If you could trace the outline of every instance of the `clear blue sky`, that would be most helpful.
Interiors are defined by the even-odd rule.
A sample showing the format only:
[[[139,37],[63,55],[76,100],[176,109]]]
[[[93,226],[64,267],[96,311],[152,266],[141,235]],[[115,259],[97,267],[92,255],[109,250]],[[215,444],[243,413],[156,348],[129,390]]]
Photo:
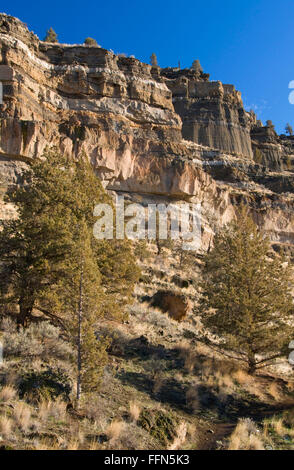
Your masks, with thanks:
[[[94,37],[102,47],[121,53],[132,54],[144,62],[149,62],[150,53],[156,52],[160,66],[177,66],[179,59],[182,67],[189,67],[194,59],[199,58],[205,72],[211,73],[211,79],[233,84],[241,91],[246,109],[253,108],[263,121],[271,119],[279,132],[283,131],[286,122],[290,122],[294,128],[294,105],[289,104],[288,97],[289,93],[288,84],[294,77],[294,52],[292,48],[294,28],[294,0],[180,0],[110,0],[83,1],[51,0],[47,2],[15,0],[2,0],[0,8],[3,12],[16,16],[23,21],[43,40],[46,29],[52,26],[58,34],[60,42],[71,43],[82,43],[87,36]]]

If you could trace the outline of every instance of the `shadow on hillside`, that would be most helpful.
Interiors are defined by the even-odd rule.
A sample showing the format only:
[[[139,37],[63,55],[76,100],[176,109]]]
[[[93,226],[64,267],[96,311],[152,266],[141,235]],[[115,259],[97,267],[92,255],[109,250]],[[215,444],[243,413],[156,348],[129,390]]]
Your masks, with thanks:
[[[198,386],[198,406],[194,411],[187,402],[186,395],[191,385],[182,383],[173,378],[169,378],[163,382],[160,389],[156,394],[154,391],[154,381],[148,374],[126,371],[121,371],[118,375],[119,380],[125,385],[130,385],[138,390],[147,394],[154,400],[166,404],[190,414],[200,415],[212,412],[216,419],[226,422],[236,423],[240,417],[250,417],[255,420],[259,421],[274,414],[278,411],[290,407],[279,406],[273,407],[273,405],[268,404],[257,401],[255,397],[251,396],[245,398],[229,395],[221,398],[215,389],[207,385],[203,384]]]
[[[118,376],[119,380],[125,385],[130,385],[142,392],[146,393],[154,400],[171,405],[176,408],[181,409],[187,412],[189,410],[186,403],[186,393],[188,386],[179,382],[175,379],[169,379],[164,381],[160,389],[157,393],[154,390],[154,381],[146,374],[135,372],[131,372],[121,371]]]

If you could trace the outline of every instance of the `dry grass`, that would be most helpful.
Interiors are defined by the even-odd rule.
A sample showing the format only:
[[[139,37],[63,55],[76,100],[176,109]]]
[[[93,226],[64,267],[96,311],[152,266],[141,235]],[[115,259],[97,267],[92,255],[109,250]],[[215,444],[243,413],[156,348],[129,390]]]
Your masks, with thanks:
[[[25,403],[20,401],[14,407],[13,413],[14,415],[15,420],[18,426],[22,431],[26,432],[29,430],[31,422],[31,410],[29,406]]]
[[[35,444],[35,449],[40,451],[53,450],[59,450],[59,446],[57,442],[52,441],[51,439],[45,438],[38,441]],[[75,450],[77,449],[72,449]]]
[[[258,431],[253,421],[247,418],[245,419],[240,419],[234,431],[230,437],[229,442],[228,450],[264,450],[264,445],[261,438],[258,434]]]
[[[13,422],[8,416],[4,415],[2,416],[0,416],[0,435],[5,437],[8,438],[12,435],[11,434],[13,427]]]
[[[292,381],[288,381],[287,386],[286,384],[287,388],[287,389],[290,393],[294,391],[294,382]]]
[[[270,424],[278,435],[281,436],[285,435],[287,432],[287,431],[284,426],[284,423],[283,418],[275,418],[270,421]]]
[[[7,385],[2,388],[0,392],[0,400],[6,403],[11,401],[16,397],[17,393],[16,389],[13,387],[9,385]]]
[[[112,444],[118,441],[119,438],[125,427],[125,423],[123,421],[113,420],[110,424],[106,430],[106,433],[110,442],[110,444]]]
[[[134,401],[131,401],[129,405],[129,412],[133,422],[137,422],[140,416],[141,410],[140,406]]]
[[[269,395],[276,401],[279,401],[280,399],[280,393],[279,388],[277,384],[278,383],[272,382],[269,387],[268,390]]]
[[[243,385],[248,384],[251,380],[252,379],[250,375],[245,371],[241,369],[239,369],[233,373],[233,377],[236,381],[238,384]]]
[[[67,446],[67,450],[78,450],[80,446],[79,440],[77,438],[73,438],[68,442]]]
[[[256,381],[253,381],[249,383],[246,388],[249,393],[257,397],[260,401],[264,401],[266,398],[264,387]]]
[[[178,427],[176,431],[176,437],[175,437],[173,442],[168,448],[168,450],[177,450],[181,449],[186,440],[187,432],[187,423],[183,422],[181,422]]]
[[[49,417],[52,417],[56,419],[61,420],[65,418],[66,412],[66,403],[59,399],[55,400],[57,401],[45,400],[41,400],[39,407],[38,414],[39,419],[43,422],[47,421]]]

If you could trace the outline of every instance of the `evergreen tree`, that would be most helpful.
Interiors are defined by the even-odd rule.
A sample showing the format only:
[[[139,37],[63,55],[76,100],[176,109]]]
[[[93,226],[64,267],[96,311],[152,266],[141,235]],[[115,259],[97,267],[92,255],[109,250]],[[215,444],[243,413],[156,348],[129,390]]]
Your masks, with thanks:
[[[93,213],[94,206],[99,203],[112,203],[86,160],[76,163],[70,161],[54,152],[47,152],[46,159],[33,161],[30,168],[24,175],[25,184],[21,187],[12,188],[5,199],[16,206],[18,210],[18,219],[2,222],[3,229],[0,233],[0,282],[1,302],[10,305],[18,306],[18,323],[25,326],[30,320],[33,314],[43,314],[64,327],[64,321],[57,309],[47,308],[45,300],[54,285],[71,274],[74,263],[73,256],[78,239],[75,228],[80,226],[82,222],[87,224],[88,230],[92,232],[95,220]],[[104,304],[110,316],[117,317],[122,314],[123,308],[130,299],[134,283],[138,277],[138,270],[135,264],[130,243],[126,241],[108,240],[97,241],[92,235],[92,247],[97,265],[101,275],[101,284],[108,294]]]
[[[90,37],[87,37],[84,42],[85,45],[90,46],[97,46],[97,41],[94,39]]]
[[[213,249],[206,255],[203,274],[201,310],[203,317],[203,324],[216,337],[216,341],[210,340],[210,345],[230,356],[234,352],[234,358],[247,362],[250,373],[254,373],[256,369],[265,366],[276,358],[282,356],[291,336],[291,330],[288,325],[288,321],[293,317],[293,301],[290,290],[291,286],[290,268],[286,266],[281,259],[269,257],[269,243],[243,208],[237,220],[228,225],[216,235]]]
[[[293,135],[293,129],[292,127],[288,122],[285,128],[286,134],[287,134],[291,136]]]
[[[155,53],[152,53],[150,57],[150,63],[153,67],[157,67],[158,65],[157,57]]]
[[[44,39],[45,42],[56,43],[58,43],[58,40],[56,32],[54,31],[52,27],[50,27],[48,31],[47,29],[46,35]]]
[[[24,173],[24,186],[10,188],[4,200],[15,205],[18,211],[18,217],[14,220],[3,221],[0,236],[0,281],[1,303],[18,306],[17,322],[25,327],[32,315],[34,307],[37,311],[40,306],[38,301],[46,289],[64,275],[66,268],[64,261],[71,252],[72,246],[71,228],[73,219],[73,215],[70,207],[74,205],[72,190],[72,184],[69,165],[66,159],[57,157],[49,153],[45,161],[33,161],[30,168]]]
[[[44,298],[44,302],[51,311],[58,312],[65,324],[68,337],[76,351],[76,364],[77,378],[76,397],[79,402],[82,393],[92,392],[98,389],[103,368],[107,360],[106,349],[109,343],[106,337],[97,338],[97,331],[100,323],[107,313],[105,306],[107,295],[102,285],[102,277],[99,270],[92,241],[92,233],[85,220],[80,220],[74,229],[74,237],[75,241],[70,258],[70,268],[60,280],[50,290]]]
[[[194,60],[192,65],[192,69],[196,72],[201,73],[199,72],[203,72],[203,70],[199,60]]]
[[[52,151],[45,154],[46,159],[33,161],[30,168],[24,175],[25,184],[21,187],[12,188],[8,193],[6,200],[16,205],[19,215],[15,220],[3,221],[3,229],[0,233],[0,280],[1,302],[17,309],[18,323],[25,326],[37,315],[46,317],[63,328],[68,340],[72,342],[77,352],[77,400],[82,392],[94,391],[99,385],[99,380],[107,357],[106,350],[108,343],[106,338],[96,338],[97,327],[103,318],[119,320],[123,318],[126,305],[130,302],[134,284],[138,279],[139,271],[136,266],[130,242],[123,240],[96,240],[93,235],[94,219],[93,211],[96,204],[101,203],[111,204],[111,199],[106,193],[87,160],[83,159],[79,162],[75,163]]]

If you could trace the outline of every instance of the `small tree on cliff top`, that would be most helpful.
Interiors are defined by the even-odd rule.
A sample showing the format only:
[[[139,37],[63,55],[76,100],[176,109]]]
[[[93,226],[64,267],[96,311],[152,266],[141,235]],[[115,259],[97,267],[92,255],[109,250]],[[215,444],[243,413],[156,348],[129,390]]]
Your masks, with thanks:
[[[290,292],[291,282],[290,268],[281,259],[268,257],[270,246],[251,218],[242,209],[237,220],[227,226],[216,235],[213,249],[206,255],[203,275],[201,308],[204,326],[217,337],[216,341],[208,340],[211,346],[230,356],[247,363],[251,374],[258,368],[263,367],[278,357],[282,356],[293,334],[293,330],[289,327],[288,323],[293,316],[293,300]]]
[[[84,42],[85,45],[90,46],[96,46],[98,45],[96,40],[90,37],[87,37]]]
[[[150,57],[150,64],[155,67],[159,66],[158,65],[158,62],[157,57],[155,53],[152,53]]]
[[[293,129],[292,127],[288,122],[285,128],[286,133],[291,136],[293,135]]]
[[[57,43],[58,41],[57,35],[55,31],[54,31],[52,27],[50,27],[48,31],[47,29],[46,35],[44,39],[45,42]]]

